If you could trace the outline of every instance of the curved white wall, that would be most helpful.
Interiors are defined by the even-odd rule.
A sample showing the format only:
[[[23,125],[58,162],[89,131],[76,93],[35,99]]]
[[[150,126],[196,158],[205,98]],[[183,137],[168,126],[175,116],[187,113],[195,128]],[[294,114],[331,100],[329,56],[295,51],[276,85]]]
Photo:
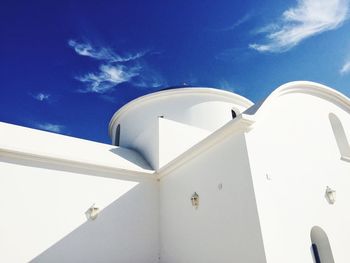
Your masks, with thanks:
[[[329,118],[330,113],[335,114],[342,123],[346,137],[350,139],[350,119],[349,110],[336,101],[300,92],[287,94],[269,101],[265,106],[252,129],[247,135],[248,151],[264,244],[267,262],[313,262],[311,248],[310,232],[312,227],[316,225],[321,227],[327,233],[334,257],[335,263],[349,262],[349,256],[346,244],[350,242],[350,230],[348,222],[350,221],[349,205],[350,195],[349,189],[350,183],[350,163],[341,159],[338,145]],[[335,190],[337,194],[335,205],[328,204],[325,194],[327,186]],[[304,85],[300,85],[299,89],[309,89]]]
[[[225,91],[207,88],[183,88],[163,91],[148,95],[135,100],[126,105],[117,112],[111,120],[109,130],[113,143],[115,143],[115,131],[120,124],[120,146],[135,149],[145,156],[143,156],[155,169],[159,169],[159,137],[160,135],[159,118],[167,119],[172,121],[199,129],[210,133],[218,129],[232,119],[232,115],[231,110],[233,109],[238,115],[252,105],[254,104],[246,99],[233,93]],[[197,143],[197,140],[192,143]]]

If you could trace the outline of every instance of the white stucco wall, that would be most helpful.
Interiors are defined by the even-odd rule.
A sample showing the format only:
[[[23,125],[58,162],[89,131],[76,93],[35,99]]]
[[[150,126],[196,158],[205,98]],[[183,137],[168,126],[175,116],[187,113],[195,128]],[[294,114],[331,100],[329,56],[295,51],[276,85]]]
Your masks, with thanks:
[[[0,205],[2,212],[0,223],[0,240],[1,262],[13,263],[36,262],[92,262],[147,262],[151,263],[158,262],[159,252],[159,186],[155,176],[141,156],[130,150],[36,130],[0,123]],[[101,211],[96,220],[87,220],[85,213],[94,203]]]
[[[158,164],[157,169],[163,167],[180,155],[205,138],[210,134],[210,132],[196,127],[177,122],[163,118],[159,118],[159,126],[158,131],[159,135],[158,150],[159,151],[158,158]]]
[[[254,195],[247,156],[244,135],[233,135],[218,143],[208,150],[199,154],[193,159],[174,170],[160,179],[160,218],[161,240],[161,262],[166,263],[196,262],[200,263],[209,262],[239,262],[260,263],[265,262],[263,249]],[[195,191],[199,194],[200,202],[198,209],[193,208],[190,198]]]
[[[218,262],[279,263],[312,262],[310,229],[322,228],[328,236],[335,262],[345,263],[349,261],[347,246],[350,242],[350,214],[347,202],[350,198],[350,148],[337,146],[345,139],[336,140],[329,116],[335,116],[341,121],[348,143],[350,139],[350,112],[347,99],[323,95],[316,90],[307,95],[302,85],[292,90],[282,90],[281,95],[230,121],[231,103],[208,102],[192,105],[190,100],[182,100],[189,107],[178,115],[175,100],[171,105],[161,101],[169,110],[164,118],[158,118],[159,108],[151,106],[152,117],[143,119],[142,111],[134,114],[135,119],[152,124],[139,127],[128,138],[140,147],[139,153],[132,149],[96,143],[7,124],[0,123],[0,206],[2,213],[0,224],[0,240],[1,262],[162,262],[167,263],[196,262]],[[211,131],[196,124],[211,125],[202,112],[209,112],[214,106],[223,114]],[[95,222],[86,220],[85,212],[93,203],[102,210]],[[326,186],[337,191],[336,203],[330,206],[325,197]],[[190,201],[193,192],[199,193],[199,207],[195,210]],[[136,124],[123,120],[122,135]],[[194,123],[181,122],[170,118],[174,114]],[[313,240],[323,235],[314,231]],[[157,175],[143,157],[157,170]]]
[[[127,176],[95,172],[62,170],[60,166],[51,166],[1,157],[0,162],[0,206],[3,212],[0,227],[0,241],[1,261],[10,263],[25,262],[146,262],[155,263],[158,259],[158,186],[155,180],[140,178],[131,178]],[[93,221],[86,219],[85,212],[93,203],[102,210],[97,219]]]
[[[263,237],[267,260],[270,263],[291,262],[313,262],[310,233],[313,226],[319,226],[327,233],[333,253],[335,262],[340,263],[349,262],[348,244],[350,244],[350,214],[349,210],[350,190],[350,163],[342,160],[336,142],[329,119],[330,112],[336,114],[341,121],[350,140],[350,115],[344,106],[340,107],[336,101],[330,102],[323,98],[300,93],[292,93],[280,97],[268,102],[259,113],[253,129],[247,134],[247,144]],[[336,190],[337,198],[334,205],[330,205],[325,198],[326,186]]]

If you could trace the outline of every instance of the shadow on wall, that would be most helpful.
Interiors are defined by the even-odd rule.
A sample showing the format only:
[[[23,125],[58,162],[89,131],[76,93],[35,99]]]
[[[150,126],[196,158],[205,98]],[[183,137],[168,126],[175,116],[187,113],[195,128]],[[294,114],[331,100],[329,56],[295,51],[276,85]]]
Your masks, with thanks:
[[[315,263],[335,263],[334,260],[332,252],[330,243],[328,237],[326,233],[322,228],[318,226],[314,226],[311,230],[310,237],[311,237],[312,247],[313,254]]]
[[[119,157],[121,157],[126,160],[131,160],[139,166],[144,169],[150,169],[151,166],[140,156],[139,156],[135,158],[135,154],[134,152],[131,156],[130,152],[131,150],[124,148],[117,147],[115,148],[108,150]]]
[[[63,262],[67,263],[72,262],[97,262],[101,263],[106,262],[158,262],[158,241],[157,224],[158,216],[154,213],[154,209],[150,209],[150,198],[143,198],[143,196],[149,196],[149,188],[139,184],[103,210],[94,221],[89,220],[42,253],[29,262],[48,262],[52,263],[57,262]]]
[[[340,155],[342,159],[345,159],[350,161],[350,146],[344,129],[342,124],[340,120],[335,114],[331,113],[329,114],[329,118],[332,128],[333,132],[339,151]]]
[[[69,162],[60,163],[53,160],[48,161],[37,158],[27,158],[9,155],[1,155],[0,160],[2,177],[3,181],[1,185],[2,199],[15,200],[6,204],[10,211],[2,227],[7,229],[8,239],[5,234],[0,241],[0,247],[7,249],[4,261],[12,262],[16,258],[24,259],[20,262],[102,262],[158,262],[158,230],[159,212],[158,201],[158,185],[155,179],[147,175],[125,175],[114,170],[101,167],[91,167]],[[96,220],[86,221],[84,213],[92,203],[96,203],[98,207],[102,210]],[[112,152],[124,158],[128,159],[130,151],[124,149]],[[26,213],[26,219],[22,218],[22,213]],[[139,165],[144,160],[140,157]],[[138,156],[133,155],[137,161]]]

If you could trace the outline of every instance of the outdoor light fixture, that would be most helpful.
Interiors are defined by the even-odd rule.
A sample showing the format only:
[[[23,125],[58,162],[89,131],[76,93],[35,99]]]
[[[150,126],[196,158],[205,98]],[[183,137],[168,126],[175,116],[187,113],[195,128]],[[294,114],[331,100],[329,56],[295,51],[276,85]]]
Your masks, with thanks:
[[[336,199],[336,191],[332,189],[328,186],[327,186],[325,195],[327,200],[329,203],[330,204],[334,204]]]
[[[85,214],[87,218],[88,219],[95,220],[97,217],[100,211],[100,209],[94,206],[96,205],[94,203],[85,213]]]
[[[199,195],[195,192],[192,196],[191,198],[192,206],[196,208],[197,209],[199,205]]]

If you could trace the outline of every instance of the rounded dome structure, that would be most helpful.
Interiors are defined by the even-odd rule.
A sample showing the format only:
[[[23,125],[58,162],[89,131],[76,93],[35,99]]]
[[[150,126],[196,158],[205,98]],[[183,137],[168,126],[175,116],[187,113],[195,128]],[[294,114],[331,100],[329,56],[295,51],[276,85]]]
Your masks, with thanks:
[[[130,102],[117,111],[112,118],[109,125],[109,133],[113,144],[135,149],[142,153],[146,159],[151,160],[148,155],[158,151],[159,136],[162,136],[159,125],[159,120],[162,119],[178,123],[196,129],[201,130],[205,133],[209,134],[221,127],[234,117],[253,105],[251,101],[239,95],[226,91],[210,88],[195,87],[195,88],[186,87],[182,88],[168,89],[150,94],[136,99]]]

